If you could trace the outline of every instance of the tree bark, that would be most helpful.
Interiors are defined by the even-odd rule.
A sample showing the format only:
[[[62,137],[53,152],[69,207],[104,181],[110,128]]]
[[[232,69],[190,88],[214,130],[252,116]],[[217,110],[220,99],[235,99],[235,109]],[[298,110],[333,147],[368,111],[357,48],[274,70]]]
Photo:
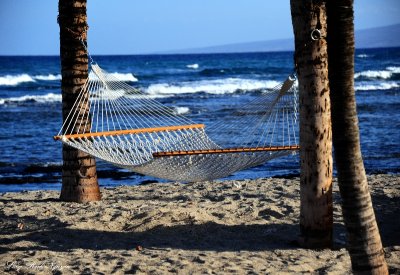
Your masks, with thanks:
[[[323,37],[326,33],[326,8],[323,1],[309,1],[291,0],[291,7],[292,21],[295,39],[295,62],[299,84],[300,138],[300,155],[301,169],[300,186],[301,198],[300,221],[300,235],[299,242],[301,246],[309,248],[318,248],[331,247],[332,243],[333,214],[332,197],[332,161],[331,120],[328,75],[327,44],[324,38],[318,39],[318,31],[314,32],[316,40],[311,39],[311,34],[314,29],[318,29]]]
[[[354,32],[353,0],[328,0],[328,31],[329,77],[331,90],[333,139],[340,191],[342,199],[342,209],[348,237],[348,246],[354,273],[377,274],[388,274],[384,253],[370,195],[360,147],[359,133],[354,86],[354,53],[355,49]]]
[[[62,107],[63,121],[65,121],[83,85],[88,77],[88,57],[86,49],[82,44],[81,40],[86,44],[87,36],[87,27],[86,0],[59,0],[59,15],[58,20],[60,27],[60,51],[62,82],[61,86],[62,90]],[[62,189],[60,199],[64,201],[83,202],[100,200],[101,197],[97,179],[96,166],[95,159],[89,155],[83,152],[63,144]],[[71,126],[74,133],[82,133],[85,129],[77,124]],[[86,112],[80,114],[82,120],[84,120],[90,115]],[[89,130],[91,125],[86,125]],[[83,109],[88,110],[88,108]]]

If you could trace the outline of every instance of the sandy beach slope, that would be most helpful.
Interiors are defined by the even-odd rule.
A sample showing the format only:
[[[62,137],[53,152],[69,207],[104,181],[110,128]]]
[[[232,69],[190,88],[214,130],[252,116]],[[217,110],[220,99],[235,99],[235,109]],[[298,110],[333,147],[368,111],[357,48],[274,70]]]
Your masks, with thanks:
[[[0,273],[25,274],[161,274],[167,273],[190,274],[284,274],[289,273],[346,274],[350,273],[350,259],[345,247],[346,236],[340,209],[340,198],[336,182],[334,186],[334,227],[334,249],[317,251],[297,248],[295,240],[299,231],[299,179],[282,179],[275,178],[244,181],[207,182],[186,184],[153,184],[137,186],[123,186],[113,189],[102,189],[103,198],[101,202],[82,204],[59,202],[57,191],[47,191],[8,193],[0,196]],[[388,263],[392,274],[400,274],[400,177],[391,175],[374,175],[368,177]]]

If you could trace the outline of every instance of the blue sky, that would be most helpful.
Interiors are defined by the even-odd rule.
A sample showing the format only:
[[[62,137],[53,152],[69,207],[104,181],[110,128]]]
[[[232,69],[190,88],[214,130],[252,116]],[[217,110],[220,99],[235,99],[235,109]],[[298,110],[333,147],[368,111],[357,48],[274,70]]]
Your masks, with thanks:
[[[290,13],[290,0],[281,1],[263,0],[143,0],[88,0],[89,49],[92,54],[136,54],[219,45],[223,44],[258,41],[293,37]],[[0,0],[0,55],[59,55],[59,29],[56,21],[58,10],[58,0]],[[400,0],[355,0],[355,29],[362,29],[400,23]]]

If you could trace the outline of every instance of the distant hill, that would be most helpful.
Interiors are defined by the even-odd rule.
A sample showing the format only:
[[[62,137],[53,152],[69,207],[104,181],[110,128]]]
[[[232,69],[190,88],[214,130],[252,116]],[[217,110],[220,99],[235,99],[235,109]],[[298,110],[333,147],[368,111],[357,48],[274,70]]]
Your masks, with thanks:
[[[393,25],[382,27],[368,29],[356,31],[355,35],[356,41],[356,48],[373,48],[396,47],[400,47],[400,24],[395,24],[397,25]]]
[[[286,51],[294,51],[294,41],[292,37],[287,39],[272,40],[253,42],[222,45],[208,47],[179,50],[163,52],[165,54],[173,54],[180,53],[184,54],[195,53],[230,53],[253,52],[263,52]],[[360,30],[355,31],[356,44],[356,48],[360,49],[365,48],[399,47],[400,47],[400,24]]]

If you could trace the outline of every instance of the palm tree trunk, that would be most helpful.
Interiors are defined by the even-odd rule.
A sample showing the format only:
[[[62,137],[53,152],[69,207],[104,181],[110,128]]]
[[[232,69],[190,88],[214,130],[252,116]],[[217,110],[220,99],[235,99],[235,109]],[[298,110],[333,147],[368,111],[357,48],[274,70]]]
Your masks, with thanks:
[[[333,139],[340,191],[343,203],[342,207],[343,215],[347,230],[350,256],[354,273],[379,274],[388,274],[386,262],[378,228],[375,217],[360,148],[359,132],[354,87],[354,31],[353,0],[327,0],[328,10],[328,31],[329,77],[331,90]]]
[[[330,247],[332,243],[332,229],[333,225],[332,200],[332,157],[331,124],[327,54],[327,45],[325,40],[317,37],[319,31],[314,31],[315,39],[311,38],[311,31],[318,28],[322,35],[326,34],[326,26],[325,5],[323,1],[319,1],[315,4],[311,1],[291,0],[291,8],[293,28],[295,37],[295,60],[299,84],[300,120],[300,154],[301,168],[300,189],[301,195],[300,226],[301,234],[299,240],[301,247],[316,248]]]
[[[87,52],[80,39],[86,44],[87,30],[86,0],[59,0],[59,15],[58,20],[60,27],[60,53],[62,77],[62,107],[63,121],[65,121],[72,107],[81,88],[88,76],[88,57]],[[101,200],[100,192],[97,180],[96,167],[95,159],[89,155],[83,152],[63,144],[62,189],[60,199],[65,201],[83,202]],[[75,133],[81,133],[85,130],[77,124],[72,126]],[[84,113],[80,115],[82,120],[88,117],[88,113]],[[86,125],[89,129],[91,125]]]

